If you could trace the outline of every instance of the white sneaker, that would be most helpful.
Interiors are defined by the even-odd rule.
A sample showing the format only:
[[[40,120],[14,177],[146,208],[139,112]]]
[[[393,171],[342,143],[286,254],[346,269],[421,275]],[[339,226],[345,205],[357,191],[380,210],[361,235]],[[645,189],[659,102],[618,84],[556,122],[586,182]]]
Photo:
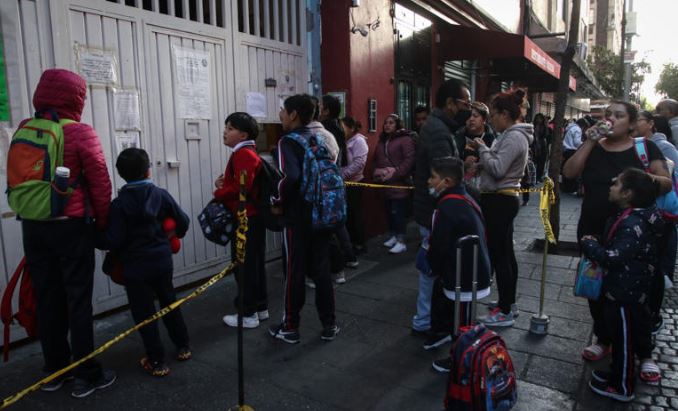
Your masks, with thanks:
[[[305,281],[306,286],[307,286],[312,289],[315,289],[316,287],[315,282],[311,279],[307,278]]]
[[[255,313],[254,315],[247,317],[243,317],[243,328],[255,328],[259,326],[259,319],[258,314]],[[223,322],[227,325],[231,327],[237,327],[238,319],[238,314],[233,314],[231,315],[225,315],[223,318]]]
[[[398,241],[389,251],[390,253],[395,254],[403,253],[403,252],[407,251],[407,247],[406,247],[405,243]]]
[[[395,246],[398,242],[397,238],[395,236],[391,236],[387,241],[383,243],[383,247],[384,246],[390,249],[391,248]]]
[[[263,321],[269,319],[269,311],[267,310],[257,311],[257,316],[259,321]]]
[[[346,283],[346,279],[344,271],[341,271],[335,275],[335,283],[339,284],[343,284]]]

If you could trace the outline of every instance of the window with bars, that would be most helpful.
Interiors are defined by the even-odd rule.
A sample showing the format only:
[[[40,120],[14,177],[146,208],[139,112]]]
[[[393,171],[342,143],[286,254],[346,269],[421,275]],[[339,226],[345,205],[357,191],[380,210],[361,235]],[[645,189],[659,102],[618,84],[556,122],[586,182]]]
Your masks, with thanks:
[[[301,45],[302,35],[301,25],[302,17],[301,13],[305,13],[304,0],[237,0],[238,4],[238,30],[242,33],[296,45]]]
[[[106,1],[155,12],[219,27],[226,27],[225,17],[227,9],[230,5],[231,0],[106,0]]]

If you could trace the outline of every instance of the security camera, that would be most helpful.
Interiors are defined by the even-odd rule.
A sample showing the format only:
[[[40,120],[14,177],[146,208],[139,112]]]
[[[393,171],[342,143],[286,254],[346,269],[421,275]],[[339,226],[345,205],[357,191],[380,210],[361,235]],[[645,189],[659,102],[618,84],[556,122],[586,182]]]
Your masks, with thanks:
[[[362,26],[356,26],[352,28],[351,31],[353,34],[358,33],[360,33],[363,37],[367,37],[369,33],[368,29],[366,27]]]

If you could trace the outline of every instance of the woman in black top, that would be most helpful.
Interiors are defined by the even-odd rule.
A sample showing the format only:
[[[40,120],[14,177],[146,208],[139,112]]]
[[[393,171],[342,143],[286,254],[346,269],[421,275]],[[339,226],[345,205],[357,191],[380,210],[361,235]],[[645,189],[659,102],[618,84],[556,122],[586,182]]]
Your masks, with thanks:
[[[614,178],[625,169],[631,167],[643,169],[643,164],[636,154],[633,139],[638,112],[634,105],[623,102],[614,102],[606,109],[605,118],[611,125],[609,133],[605,136],[595,132],[587,133],[587,138],[574,155],[567,160],[563,169],[564,177],[571,179],[581,176],[584,189],[584,196],[577,231],[577,238],[581,239],[585,234],[602,238],[607,219],[618,212],[615,206],[608,200],[609,190]],[[583,350],[582,355],[584,359],[595,361],[603,358],[610,353],[610,338],[606,330],[602,315],[602,299],[598,301],[589,300],[589,305],[594,324],[594,332],[598,341]],[[656,145],[648,140],[647,149],[650,162],[649,172],[661,187],[662,192],[668,192],[671,188],[671,181],[665,159]],[[646,358],[641,351],[641,347],[637,347],[639,358]],[[650,345],[646,350],[653,350]]]

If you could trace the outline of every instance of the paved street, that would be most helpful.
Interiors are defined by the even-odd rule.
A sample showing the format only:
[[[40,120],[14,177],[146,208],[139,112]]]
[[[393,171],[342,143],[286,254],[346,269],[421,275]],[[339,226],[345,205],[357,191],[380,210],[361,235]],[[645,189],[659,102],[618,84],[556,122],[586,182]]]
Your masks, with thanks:
[[[320,326],[313,303],[314,292],[308,289],[306,306],[302,314],[301,344],[291,346],[269,338],[264,330],[280,316],[281,296],[280,262],[274,262],[269,267],[272,318],[258,329],[245,332],[246,402],[258,410],[441,410],[447,378],[431,369],[430,362],[448,352],[449,344],[431,353],[421,349],[422,340],[408,334],[416,300],[417,278],[413,264],[417,238],[412,234],[405,255],[389,256],[377,237],[357,270],[347,270],[348,283],[337,288],[337,317],[342,330],[335,342],[327,343],[320,341]],[[520,381],[518,410],[645,410],[678,409],[678,331],[676,325],[678,294],[670,290],[666,303],[665,314],[667,327],[657,339],[657,354],[665,377],[657,388],[638,384],[636,403],[622,406],[593,395],[586,386],[591,367],[583,363],[579,352],[591,341],[591,326],[586,301],[572,296],[573,272],[577,258],[562,256],[548,256],[546,310],[551,319],[549,335],[537,338],[527,332],[531,315],[538,310],[542,255],[526,250],[532,241],[543,236],[538,217],[535,194],[530,206],[522,208],[515,225],[517,256],[520,264],[519,297],[520,316],[515,327],[501,331],[511,351]],[[143,373],[136,363],[143,353],[139,337],[134,335],[101,356],[101,362],[118,372],[118,383],[81,401],[68,397],[70,385],[55,393],[34,392],[10,409],[21,410],[157,410],[178,409],[223,410],[237,402],[236,331],[222,325],[221,317],[230,307],[236,287],[230,277],[184,307],[194,350],[194,359],[185,363],[169,362],[173,374],[163,379],[155,379]],[[11,362],[0,366],[0,395],[4,397],[37,380],[42,363],[39,344],[32,342],[13,351]],[[100,344],[131,325],[131,316],[125,311],[97,320],[96,339]],[[562,202],[561,219],[561,240],[574,240],[580,200],[565,194]]]

